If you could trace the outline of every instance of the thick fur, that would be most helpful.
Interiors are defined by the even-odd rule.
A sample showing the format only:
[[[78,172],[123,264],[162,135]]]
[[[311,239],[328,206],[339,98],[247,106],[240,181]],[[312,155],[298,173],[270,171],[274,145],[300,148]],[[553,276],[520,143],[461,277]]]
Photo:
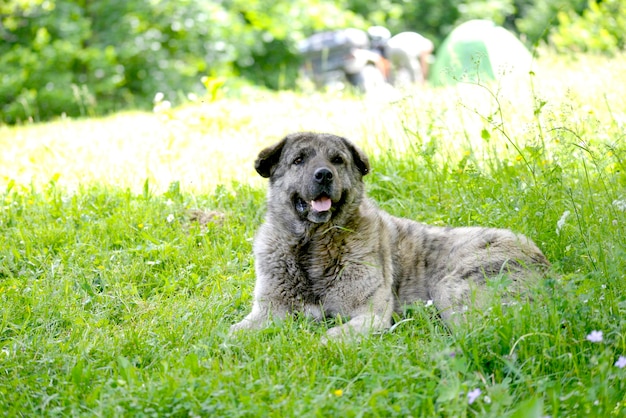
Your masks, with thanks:
[[[330,337],[385,329],[391,325],[393,312],[400,312],[403,306],[421,300],[432,300],[443,318],[447,320],[472,302],[475,289],[483,288],[487,278],[506,274],[516,286],[532,275],[533,267],[546,267],[549,263],[534,243],[524,236],[502,229],[471,227],[452,228],[428,226],[411,220],[395,217],[379,209],[365,194],[362,178],[371,169],[366,155],[346,139],[331,134],[295,133],[261,152],[254,166],[260,175],[269,178],[266,221],[259,230],[254,243],[255,265],[257,276],[252,311],[240,322],[232,326],[231,330],[262,328],[273,318],[283,318],[288,314],[300,312],[317,319],[339,315],[349,317],[349,321],[328,331]],[[322,204],[327,198],[333,203],[328,211]]]

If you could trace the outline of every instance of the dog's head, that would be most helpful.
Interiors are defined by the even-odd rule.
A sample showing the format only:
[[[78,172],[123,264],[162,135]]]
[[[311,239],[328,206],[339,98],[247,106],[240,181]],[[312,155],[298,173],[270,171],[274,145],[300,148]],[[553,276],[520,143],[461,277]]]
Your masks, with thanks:
[[[363,193],[362,177],[369,172],[369,163],[366,155],[347,139],[334,135],[303,132],[289,135],[276,144],[261,151],[255,163],[255,168],[260,175],[270,179],[270,192],[268,198],[268,208],[278,215],[280,211],[292,210],[299,219],[319,224],[327,222],[342,213],[348,208],[357,208]]]

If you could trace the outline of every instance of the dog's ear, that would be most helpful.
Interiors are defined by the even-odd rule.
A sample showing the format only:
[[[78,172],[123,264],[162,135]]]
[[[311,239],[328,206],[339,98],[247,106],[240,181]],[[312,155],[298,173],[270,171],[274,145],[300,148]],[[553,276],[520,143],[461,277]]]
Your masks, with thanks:
[[[348,140],[344,138],[341,138],[345,143],[350,151],[355,164],[363,176],[369,173],[370,169],[369,159],[365,153],[353,144]]]
[[[262,150],[259,154],[255,163],[255,169],[261,176],[265,178],[269,178],[273,172],[275,167],[278,163],[283,149],[287,141],[288,137],[285,137],[279,142]]]

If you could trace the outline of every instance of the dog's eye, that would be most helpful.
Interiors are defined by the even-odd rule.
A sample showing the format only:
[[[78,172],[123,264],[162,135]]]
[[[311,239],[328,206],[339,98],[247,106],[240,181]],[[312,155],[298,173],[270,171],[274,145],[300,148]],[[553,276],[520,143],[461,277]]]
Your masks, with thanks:
[[[298,156],[298,157],[294,159],[293,163],[294,165],[298,165],[302,163],[303,162],[303,158],[300,156]]]
[[[344,159],[340,156],[336,156],[331,159],[331,162],[336,165],[340,165],[344,163]]]

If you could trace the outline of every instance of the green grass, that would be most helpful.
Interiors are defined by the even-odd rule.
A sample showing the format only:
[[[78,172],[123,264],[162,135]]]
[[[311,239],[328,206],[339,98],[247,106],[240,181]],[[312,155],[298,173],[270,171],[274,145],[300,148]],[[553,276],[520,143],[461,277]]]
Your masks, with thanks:
[[[124,114],[101,120],[59,121],[48,124],[0,129],[0,413],[9,416],[411,416],[624,416],[626,412],[626,369],[614,365],[626,352],[626,172],[626,88],[621,80],[626,61],[620,57],[607,61],[541,62],[531,83],[425,91],[390,102],[378,96],[366,98],[280,94],[193,105],[159,114]],[[253,160],[259,149],[292,130],[324,130],[348,136],[369,151],[374,170],[366,179],[369,192],[387,211],[436,225],[480,225],[512,228],[533,238],[554,264],[532,300],[503,311],[497,302],[464,329],[450,334],[429,306],[415,305],[391,332],[369,336],[358,344],[342,343],[319,344],[327,326],[296,317],[262,331],[230,337],[227,329],[250,309],[254,277],[251,241],[263,218],[264,182],[253,172]],[[223,214],[204,227],[190,217],[193,208]],[[602,343],[585,339],[594,330],[603,332]],[[483,393],[470,405],[467,394],[477,388]]]

